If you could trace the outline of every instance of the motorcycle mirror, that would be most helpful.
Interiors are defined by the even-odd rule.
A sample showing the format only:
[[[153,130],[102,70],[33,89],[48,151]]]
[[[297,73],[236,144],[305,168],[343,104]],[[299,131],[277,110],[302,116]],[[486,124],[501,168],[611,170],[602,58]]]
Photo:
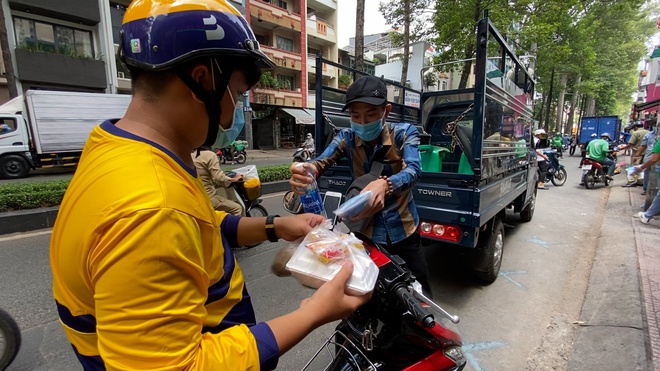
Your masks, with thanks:
[[[302,213],[302,204],[300,200],[300,196],[292,191],[288,191],[283,198],[283,206],[286,211],[293,214],[298,214]]]

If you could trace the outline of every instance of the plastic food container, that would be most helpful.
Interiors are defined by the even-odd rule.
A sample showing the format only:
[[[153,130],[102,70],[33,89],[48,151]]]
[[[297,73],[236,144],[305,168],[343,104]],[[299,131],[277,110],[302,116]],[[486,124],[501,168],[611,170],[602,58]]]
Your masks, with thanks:
[[[338,234],[318,226],[313,229],[297,248],[286,266],[295,278],[304,285],[313,288],[318,288],[324,283],[334,278],[341,268],[345,260],[352,260],[354,268],[352,275],[347,283],[347,293],[353,295],[363,295],[373,290],[379,273],[378,268],[368,255],[364,249],[356,246],[361,241],[352,235]],[[341,258],[329,257],[321,257],[307,245],[311,244],[317,247],[326,244],[345,244],[345,249],[337,248],[333,249],[334,252],[342,251],[346,254]],[[321,248],[323,252],[328,251]]]

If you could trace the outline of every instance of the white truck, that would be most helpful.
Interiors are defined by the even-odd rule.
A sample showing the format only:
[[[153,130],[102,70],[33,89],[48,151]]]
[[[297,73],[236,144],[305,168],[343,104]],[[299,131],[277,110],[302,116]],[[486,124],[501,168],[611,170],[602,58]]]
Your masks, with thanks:
[[[77,165],[84,145],[92,129],[104,120],[123,117],[131,99],[131,95],[30,90],[23,96],[16,97],[0,107],[0,178],[22,178],[27,176],[31,169],[57,167],[68,167]]]

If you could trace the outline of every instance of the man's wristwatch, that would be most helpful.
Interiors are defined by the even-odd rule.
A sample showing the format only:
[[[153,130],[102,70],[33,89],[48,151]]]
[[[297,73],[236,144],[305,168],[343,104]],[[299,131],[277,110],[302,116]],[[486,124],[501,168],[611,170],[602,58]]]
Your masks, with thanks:
[[[277,242],[280,240],[279,239],[275,232],[274,224],[274,220],[276,217],[280,217],[280,215],[268,215],[266,218],[266,226],[265,224],[267,239],[271,242]]]

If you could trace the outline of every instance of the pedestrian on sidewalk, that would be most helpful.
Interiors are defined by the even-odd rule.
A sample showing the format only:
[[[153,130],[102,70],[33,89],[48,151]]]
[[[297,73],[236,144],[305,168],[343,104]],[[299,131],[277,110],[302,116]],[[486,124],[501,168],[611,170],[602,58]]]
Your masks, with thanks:
[[[660,192],[658,192],[649,208],[644,212],[639,212],[638,216],[640,220],[643,224],[648,224],[651,219],[655,216],[660,214]],[[655,166],[660,158],[660,140],[657,140],[652,150],[652,154],[650,158],[645,162],[641,165],[635,167],[635,172],[638,173],[644,170]]]
[[[651,158],[652,154],[652,150],[655,144],[657,138],[656,134],[656,130],[650,130],[644,137],[641,142],[639,149],[635,155],[638,156],[643,157],[642,163],[646,162]],[[649,174],[652,168],[648,168],[643,171],[643,189],[641,195],[646,195],[648,183]]]
[[[632,154],[631,165],[637,165],[642,161],[642,157],[637,155],[639,147],[643,138],[649,131],[643,128],[643,124],[638,121],[631,124],[631,133],[630,138],[627,144],[621,145],[617,147],[617,151],[626,150],[630,148],[632,149]],[[637,177],[629,177],[627,184],[622,185],[622,187],[637,187]]]

